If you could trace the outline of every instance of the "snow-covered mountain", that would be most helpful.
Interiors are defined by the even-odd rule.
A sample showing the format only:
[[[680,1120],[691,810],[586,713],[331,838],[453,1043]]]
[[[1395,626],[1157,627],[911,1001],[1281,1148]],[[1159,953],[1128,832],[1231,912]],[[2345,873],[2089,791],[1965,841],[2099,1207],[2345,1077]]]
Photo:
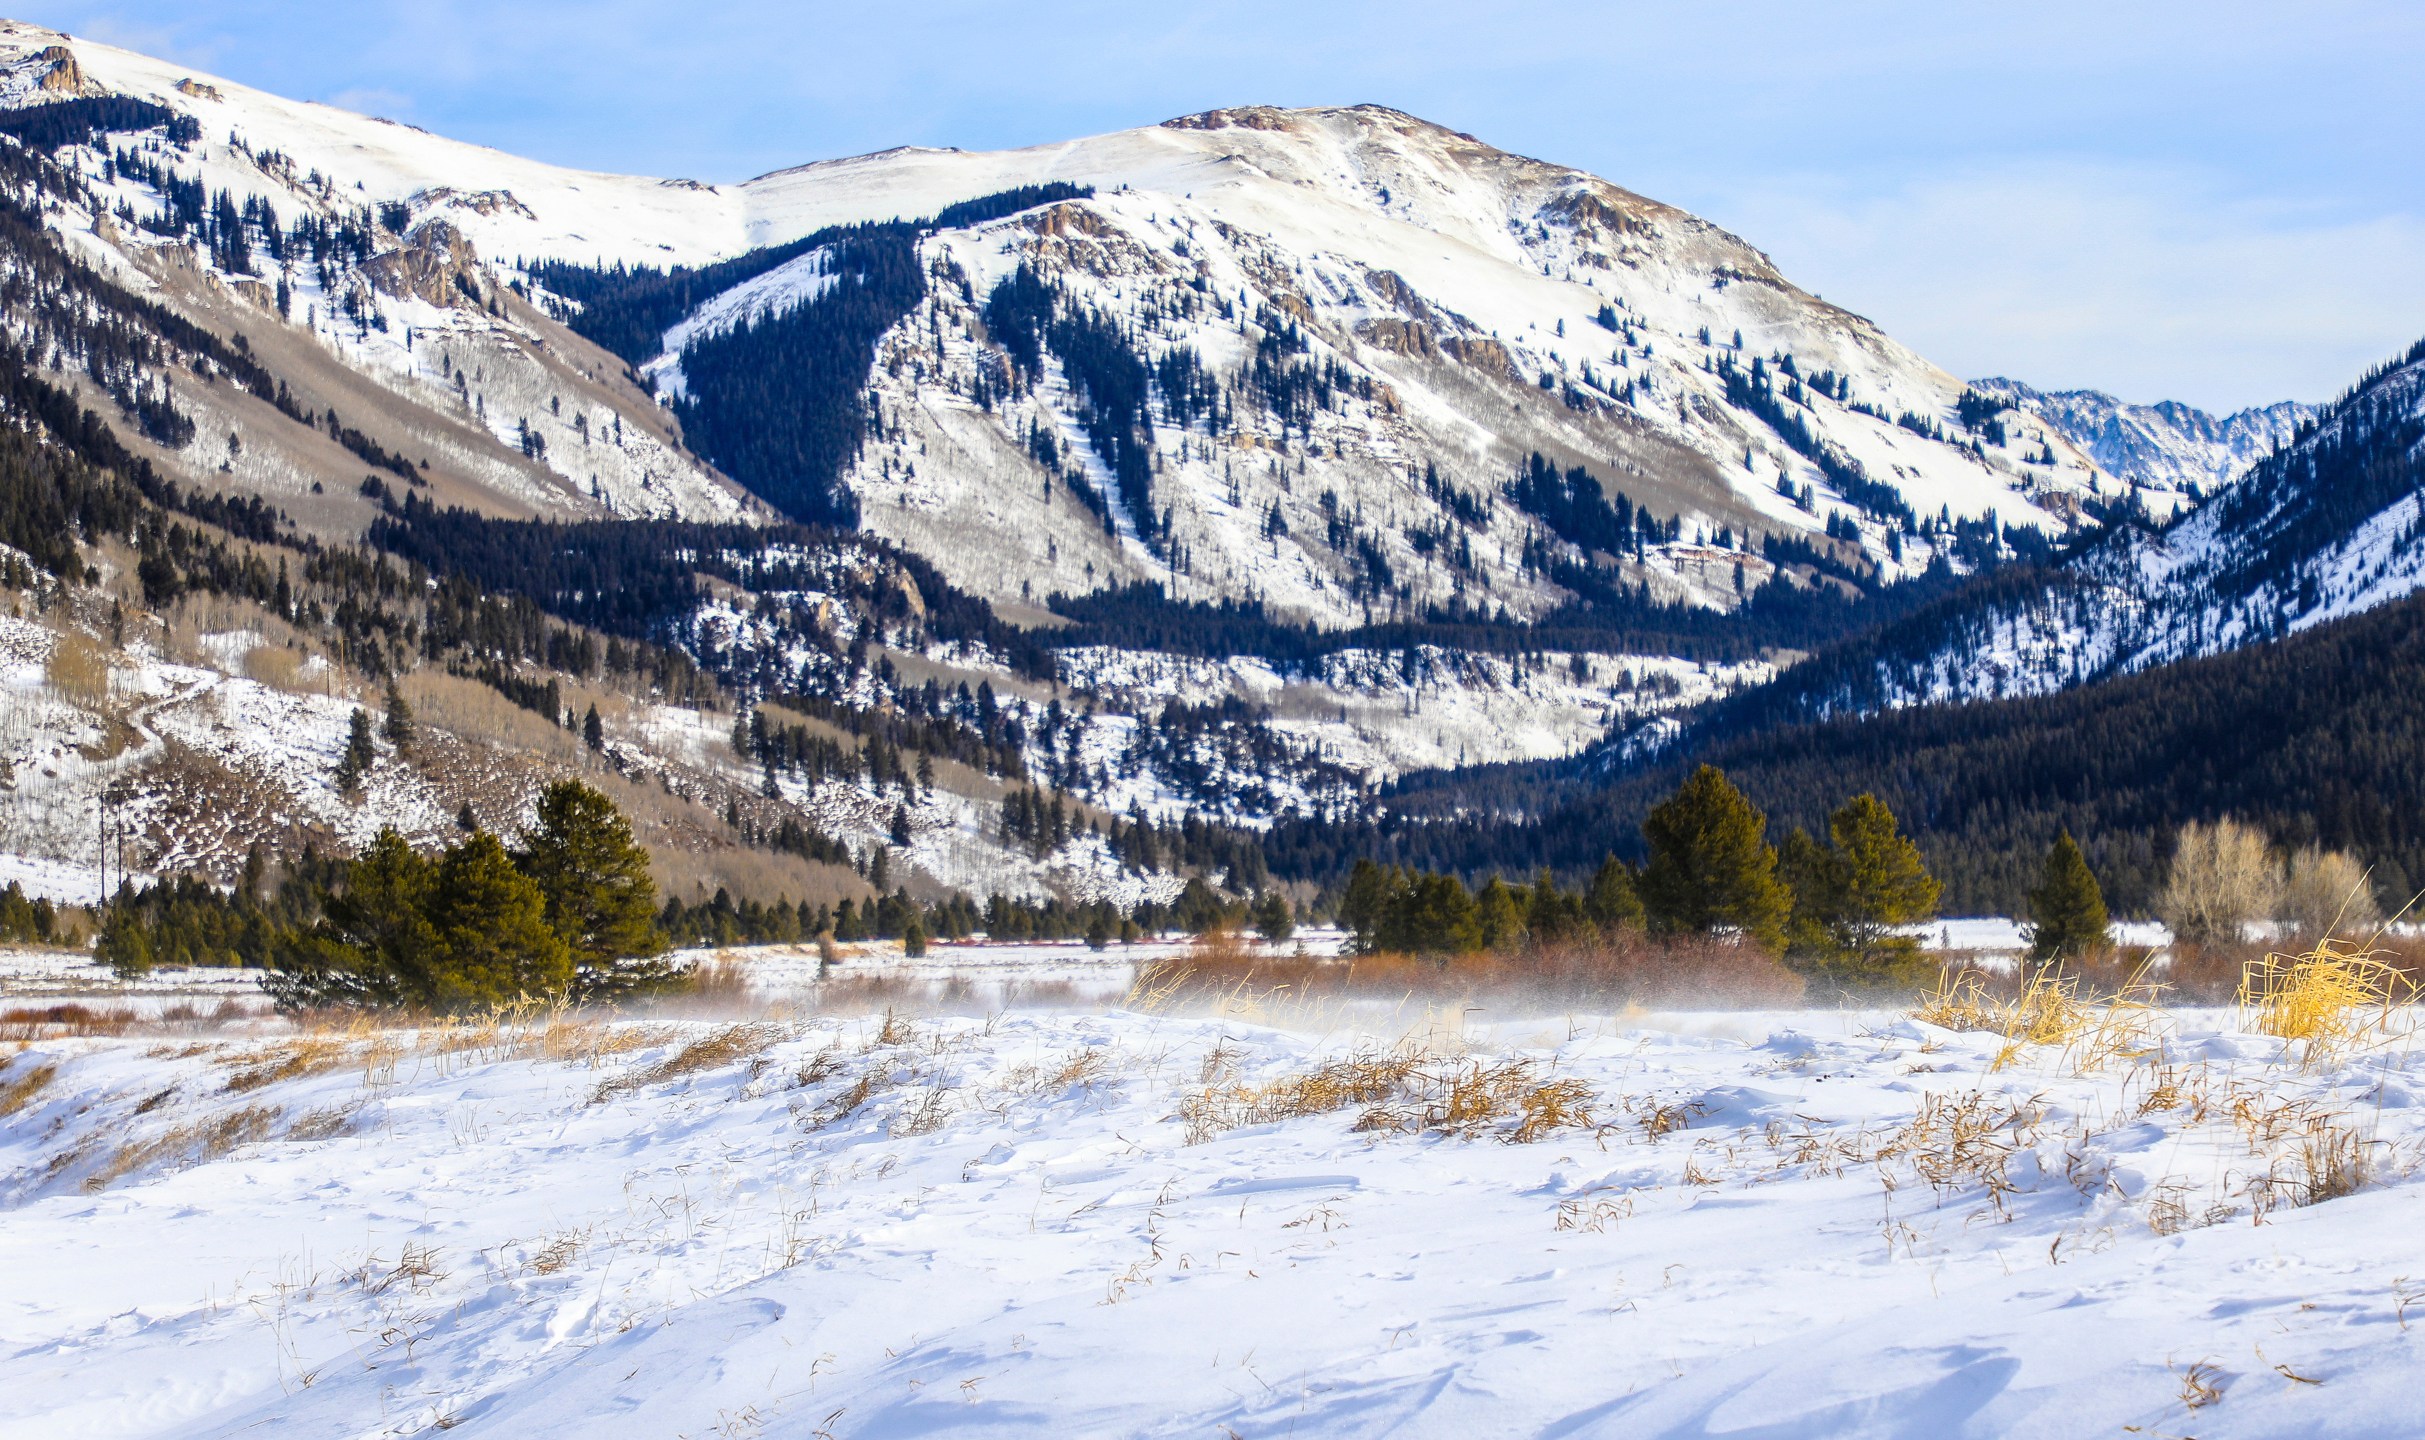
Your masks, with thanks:
[[[1150,581],[1182,599],[1260,600],[1276,615],[1328,627],[1457,607],[1532,619],[1598,590],[1728,609],[1782,569],[1794,584],[1828,583],[1773,536],[1888,578],[1924,569],[1960,520],[2053,537],[2124,490],[2054,425],[2029,414],[1966,427],[1965,386],[1858,317],[1797,289],[1753,246],[1703,221],[1582,172],[1517,156],[1386,108],[1223,110],[1089,139],[996,154],[910,148],[800,166],[732,186],[568,171],[214,78],[19,23],[0,28],[0,100],[127,96],[191,119],[190,140],[133,132],[71,147],[94,198],[54,222],[129,276],[298,356],[332,407],[390,451],[429,458],[441,498],[506,512],[745,517],[765,509],[680,445],[672,418],[580,333],[589,299],[543,283],[567,265],[686,267],[741,261],[729,286],[705,278],[634,359],[664,400],[714,404],[692,356],[717,337],[820,319],[845,260],[827,243],[771,266],[751,259],[838,225],[943,215],[916,232],[917,294],[880,328],[834,485],[865,528],[926,554],[955,582],[1022,614],[1046,598]],[[300,501],[309,457],[195,396],[196,433],[170,457],[189,475]],[[1024,273],[1044,295],[1026,346],[1000,333],[997,294]],[[949,206],[1048,183],[1060,199],[956,222]],[[176,192],[229,201],[233,224],[178,224]],[[355,242],[297,255],[297,222],[334,223]],[[1549,483],[1507,493],[1532,454],[1547,461]],[[729,473],[769,489],[727,448],[701,445]],[[1110,349],[1072,367],[1079,328]]]
[[[2217,416],[2173,400],[2150,405],[2132,404],[2095,390],[2040,391],[2020,381],[1995,377],[1972,382],[1977,391],[2006,400],[2053,425],[2108,473],[2162,497],[2192,504],[2235,480],[2255,462],[2293,440],[2301,426],[2315,419],[2318,407],[2285,401]]]
[[[2263,456],[2223,492],[2165,527],[2119,526],[2055,568],[2012,572],[1798,666],[1770,690],[1710,719],[1711,734],[1912,704],[2050,693],[2097,679],[2276,638],[2400,599],[2425,585],[2425,341],[2307,419],[2291,444]]]

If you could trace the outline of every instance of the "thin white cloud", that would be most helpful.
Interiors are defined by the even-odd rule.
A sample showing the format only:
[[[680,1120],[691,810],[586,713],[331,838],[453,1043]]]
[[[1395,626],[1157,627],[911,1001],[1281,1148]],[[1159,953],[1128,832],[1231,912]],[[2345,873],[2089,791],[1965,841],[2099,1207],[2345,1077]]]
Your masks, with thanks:
[[[1857,195],[1828,184],[1777,182],[1741,187],[1718,204],[1721,220],[1767,248],[1797,282],[1874,318],[1890,333],[1960,375],[2004,373],[2044,386],[2095,386],[2138,401],[2173,397],[2213,409],[2338,393],[2366,366],[2425,336],[2425,222],[2413,214],[2326,215],[2228,195],[2192,176],[2125,167],[2014,164]]]

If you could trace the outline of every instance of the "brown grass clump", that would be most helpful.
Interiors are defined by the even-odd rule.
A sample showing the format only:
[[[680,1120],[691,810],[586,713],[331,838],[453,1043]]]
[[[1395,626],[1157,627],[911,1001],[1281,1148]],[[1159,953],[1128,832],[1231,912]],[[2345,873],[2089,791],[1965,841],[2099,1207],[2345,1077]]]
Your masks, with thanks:
[[[1578,1079],[1544,1079],[1530,1060],[1516,1059],[1493,1063],[1471,1062],[1441,1070],[1418,1070],[1409,1076],[1410,1104],[1376,1107],[1360,1117],[1354,1128],[1360,1131],[1393,1130],[1471,1138],[1494,1132],[1508,1143],[1532,1143],[1559,1129],[1590,1128],[1597,1123],[1592,1111],[1593,1091]]]
[[[2327,1061],[2364,1042],[2385,1038],[2396,1010],[2416,998],[2417,981],[2387,952],[2324,938],[2299,955],[2270,953],[2244,970],[2238,1001],[2245,1023],[2252,1031],[2299,1044],[2310,1062]]]
[[[1881,1143],[1869,1158],[1882,1165],[1900,1160],[1943,1195],[1974,1186],[1984,1191],[1998,1217],[2008,1215],[2005,1198],[2017,1188],[2007,1173],[2012,1156],[2035,1145],[2042,1114],[2034,1100],[2015,1102],[2005,1097],[1975,1091],[1957,1095],[1927,1094],[1912,1119]]]
[[[616,1077],[600,1087],[593,1098],[593,1104],[644,1087],[759,1058],[765,1050],[790,1037],[788,1027],[767,1023],[746,1023],[729,1026],[689,1043],[670,1057],[634,1073]]]
[[[1990,1069],[1999,1069],[2014,1062],[2029,1047],[2062,1047],[2067,1064],[2076,1073],[2087,1073],[2115,1060],[2138,1060],[2157,1050],[2157,1026],[2162,1016],[2154,987],[2145,980],[2147,963],[2143,957],[2117,986],[2100,995],[2078,974],[2050,968],[2034,972],[2010,994],[1997,994],[1987,976],[1975,970],[1943,975],[1936,990],[1922,994],[1908,1013],[1913,1019],[1948,1030],[1997,1033],[2005,1041]]]
[[[1333,1112],[1354,1105],[1374,1105],[1398,1097],[1402,1085],[1419,1062],[1411,1052],[1364,1053],[1255,1087],[1237,1083],[1213,1086],[1183,1099],[1179,1113],[1189,1144],[1197,1144],[1232,1129]]]
[[[160,1135],[123,1144],[83,1180],[83,1189],[96,1193],[129,1174],[163,1163],[203,1164],[220,1157],[239,1146],[269,1137],[280,1111],[273,1106],[246,1106],[170,1129]]]
[[[1199,1144],[1231,1129],[1335,1112],[1354,1106],[1366,1107],[1352,1128],[1359,1132],[1435,1133],[1471,1139],[1489,1133],[1511,1143],[1530,1143],[1561,1129],[1595,1127],[1592,1091],[1580,1081],[1547,1077],[1529,1060],[1444,1062],[1405,1048],[1390,1053],[1366,1052],[1262,1085],[1216,1084],[1183,1099],[1179,1114],[1189,1144]]]
[[[238,1059],[252,1061],[232,1074],[226,1085],[227,1092],[242,1094],[282,1081],[328,1072],[348,1064],[353,1057],[353,1046],[349,1042],[323,1037],[308,1037],[273,1049],[268,1052]]]
[[[285,1138],[292,1141],[307,1142],[334,1138],[345,1133],[362,1106],[360,1100],[351,1103],[327,1106],[310,1111],[297,1119],[287,1130]]]
[[[27,1106],[56,1077],[57,1067],[53,1064],[42,1064],[17,1079],[0,1085],[0,1119],[9,1118]]]

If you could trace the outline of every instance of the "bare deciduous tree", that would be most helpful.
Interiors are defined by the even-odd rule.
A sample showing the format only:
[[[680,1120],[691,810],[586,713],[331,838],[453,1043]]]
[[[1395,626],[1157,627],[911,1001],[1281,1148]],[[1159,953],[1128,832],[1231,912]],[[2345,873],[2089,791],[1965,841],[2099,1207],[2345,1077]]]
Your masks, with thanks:
[[[2209,826],[2192,821],[2181,828],[2164,888],[2158,899],[2159,914],[2178,938],[2198,944],[2241,940],[2247,922],[2274,917],[2280,904],[2283,890],[2282,871],[2261,831],[2227,818]]]

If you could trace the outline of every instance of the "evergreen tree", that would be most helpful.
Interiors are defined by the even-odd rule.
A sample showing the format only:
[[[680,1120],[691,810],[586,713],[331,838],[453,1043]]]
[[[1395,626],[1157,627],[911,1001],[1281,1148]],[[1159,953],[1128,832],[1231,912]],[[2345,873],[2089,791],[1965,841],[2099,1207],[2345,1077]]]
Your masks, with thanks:
[[[629,823],[606,796],[582,782],[566,780],[549,785],[537,804],[537,827],[526,834],[514,860],[542,894],[547,920],[569,948],[576,971],[574,999],[605,998],[666,981],[672,973],[661,965],[631,965],[660,955],[667,939],[655,922],[658,899],[649,870],[649,854],[633,838]]]
[[[1942,887],[1928,872],[1916,846],[1902,833],[1893,812],[1875,796],[1863,792],[1830,815],[1828,832],[1841,866],[1833,923],[1836,941],[1857,965],[1870,970],[1911,954],[1918,947],[1914,938],[1893,933],[1896,929],[1935,920]]]
[[[1275,945],[1286,942],[1293,936],[1296,926],[1295,917],[1287,897],[1277,889],[1267,889],[1258,900],[1254,910],[1254,925],[1265,940]]]
[[[913,916],[904,927],[902,934],[903,953],[905,958],[915,959],[924,957],[928,950],[928,936],[921,921]]]
[[[1394,886],[1371,948],[1381,951],[1420,954],[1455,954],[1476,952],[1483,946],[1478,910],[1474,899],[1454,876],[1425,873]]]
[[[2029,892],[2031,960],[2041,965],[2077,956],[2106,944],[2110,920],[2099,885],[2076,842],[2066,828],[2046,855],[2039,885]]]
[[[594,702],[587,707],[582,724],[582,732],[585,743],[589,749],[595,752],[603,750],[604,739],[602,720],[596,707]]]
[[[435,1008],[453,1011],[567,996],[574,982],[574,956],[547,918],[547,900],[537,883],[518,869],[498,839],[482,830],[447,850],[435,868],[427,918],[441,950],[442,964],[431,978],[430,997]]]
[[[1514,894],[1501,878],[1494,876],[1482,889],[1475,901],[1475,925],[1481,948],[1495,951],[1516,949],[1526,939],[1526,929],[1522,910],[1518,907]]]
[[[386,709],[382,732],[399,757],[408,755],[414,742],[415,730],[413,713],[399,687],[391,680],[386,693]]]
[[[1662,931],[1705,933],[1730,929],[1766,948],[1781,950],[1791,897],[1776,876],[1777,852],[1763,842],[1766,820],[1716,768],[1703,764],[1672,797],[1652,809],[1642,824],[1650,855],[1638,888],[1650,925]]]
[[[1606,857],[1585,891],[1582,902],[1584,916],[1603,933],[1611,933],[1625,926],[1640,927],[1644,922],[1644,908],[1637,892],[1632,871],[1611,853]]]
[[[279,949],[264,985],[283,1008],[322,1004],[436,1006],[436,973],[443,966],[439,938],[426,917],[434,879],[433,867],[392,828],[383,828],[346,871],[342,885],[324,900],[322,919],[309,931],[290,937]]]
[[[366,712],[357,706],[351,713],[349,735],[334,779],[340,792],[350,797],[359,794],[362,781],[376,761],[377,755],[371,724]]]
[[[1829,818],[1829,843],[1822,844],[1797,827],[1781,849],[1779,872],[1794,897],[1788,928],[1788,954],[1855,979],[1887,979],[1917,955],[1918,941],[1895,930],[1934,919],[1940,887],[1928,873],[1916,847],[1902,833],[1890,809],[1866,792],[1838,808]]]
[[[1356,950],[1368,952],[1375,948],[1381,924],[1391,902],[1395,876],[1368,858],[1358,858],[1354,864],[1336,911],[1338,922],[1352,936]]]
[[[145,928],[136,912],[123,907],[112,907],[102,927],[96,946],[96,958],[109,964],[118,980],[131,980],[145,975],[153,968],[155,957]]]

